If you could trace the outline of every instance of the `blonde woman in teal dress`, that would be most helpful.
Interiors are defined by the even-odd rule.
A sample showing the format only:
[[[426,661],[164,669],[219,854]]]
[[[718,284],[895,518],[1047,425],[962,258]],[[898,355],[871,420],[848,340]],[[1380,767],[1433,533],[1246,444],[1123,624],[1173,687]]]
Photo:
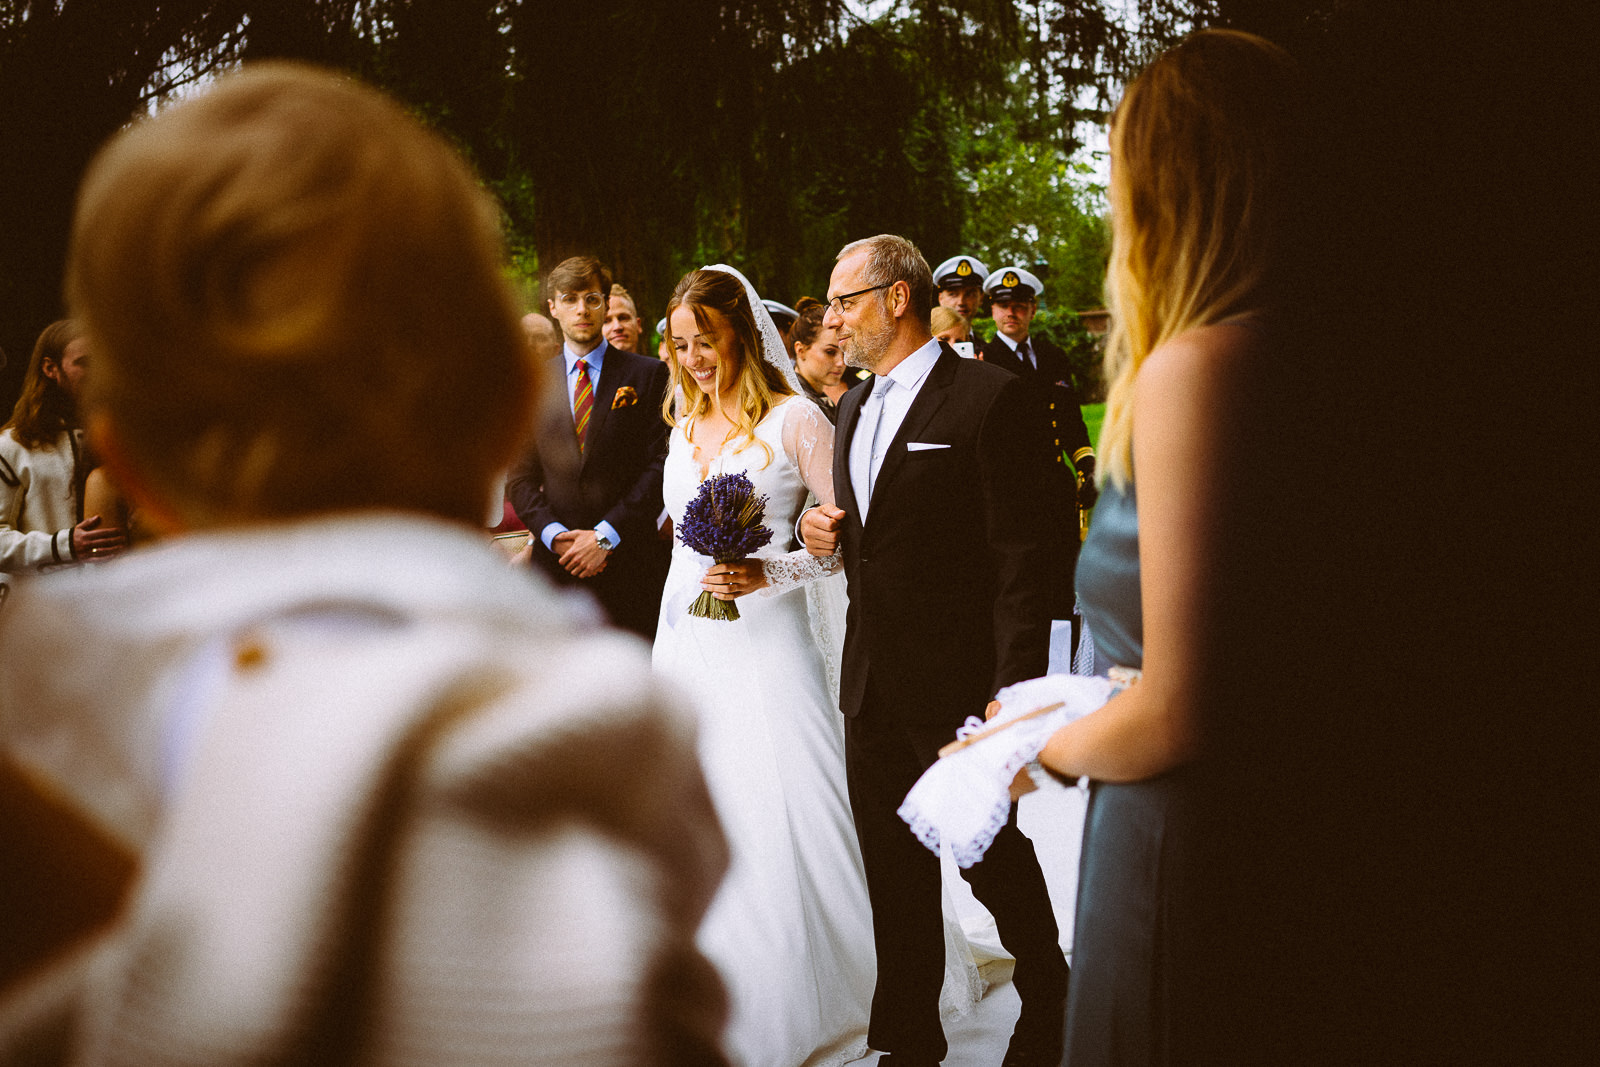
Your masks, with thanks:
[[[1228,480],[1237,463],[1224,457],[1229,417],[1242,386],[1275,355],[1269,311],[1287,204],[1286,148],[1294,119],[1297,79],[1286,53],[1260,38],[1232,31],[1204,31],[1163,54],[1129,86],[1113,118],[1110,142],[1113,245],[1108,281],[1113,324],[1107,352],[1108,406],[1100,447],[1102,495],[1078,568],[1077,587],[1101,657],[1126,684],[1103,708],[1058,730],[1040,757],[1058,775],[1093,779],[1081,864],[1065,1060],[1074,1067],[1168,1063],[1187,1054],[1183,998],[1197,973],[1185,878],[1191,873],[1189,775],[1207,734],[1200,712],[1206,684],[1205,628],[1229,578],[1213,565],[1226,532]]]

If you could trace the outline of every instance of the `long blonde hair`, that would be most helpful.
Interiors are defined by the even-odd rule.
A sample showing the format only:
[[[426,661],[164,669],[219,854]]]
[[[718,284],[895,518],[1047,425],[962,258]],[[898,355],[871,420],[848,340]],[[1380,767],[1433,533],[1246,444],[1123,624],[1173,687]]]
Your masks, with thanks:
[[[760,336],[743,283],[725,271],[700,269],[686,274],[677,285],[667,307],[668,334],[671,338],[670,316],[682,305],[691,308],[700,331],[711,332],[712,324],[706,312],[714,311],[723,316],[733,328],[736,345],[733,373],[737,376],[738,405],[731,418],[737,436],[760,445],[769,464],[772,458],[771,448],[755,437],[755,428],[776,405],[778,398],[794,393],[779,370],[762,357]],[[711,411],[712,399],[674,357],[671,364],[673,386],[664,397],[663,416],[671,425],[675,393],[681,389],[683,401],[676,415],[686,420],[686,429]],[[720,364],[714,387],[721,393],[723,369]]]
[[[1282,237],[1286,160],[1297,110],[1298,78],[1288,53],[1262,38],[1236,31],[1208,30],[1197,33],[1161,55],[1129,85],[1113,117],[1110,136],[1112,247],[1106,285],[1111,317],[1105,360],[1108,399],[1099,450],[1101,475],[1122,486],[1133,481],[1133,397],[1135,377],[1151,350],[1183,332],[1262,306]]]

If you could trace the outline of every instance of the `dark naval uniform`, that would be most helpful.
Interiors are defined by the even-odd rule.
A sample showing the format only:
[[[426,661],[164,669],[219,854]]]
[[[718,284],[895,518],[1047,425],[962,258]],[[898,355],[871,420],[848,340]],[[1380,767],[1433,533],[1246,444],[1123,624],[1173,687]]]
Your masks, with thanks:
[[[1027,383],[1048,415],[1055,484],[1060,500],[1077,504],[1067,509],[1074,515],[1093,506],[1096,493],[1094,482],[1095,455],[1072,380],[1067,354],[1048,340],[1029,336],[1019,345],[1012,345],[1007,337],[999,334],[979,348],[983,360],[1016,374]],[[1073,580],[1081,531],[1075,527],[1063,538],[1064,546],[1051,586],[1055,593],[1051,615],[1057,619],[1072,619],[1075,598]],[[1001,268],[991,273],[985,287],[993,299],[1033,300],[1042,287],[1035,276],[1021,268]]]

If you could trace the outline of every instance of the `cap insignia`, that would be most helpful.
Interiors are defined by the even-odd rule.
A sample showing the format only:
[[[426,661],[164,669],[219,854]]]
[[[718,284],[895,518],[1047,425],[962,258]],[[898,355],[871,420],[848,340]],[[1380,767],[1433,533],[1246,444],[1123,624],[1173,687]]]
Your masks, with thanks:
[[[972,274],[972,268],[969,261],[963,259],[958,262],[956,269],[956,274],[963,277],[968,276]]]
[[[1009,287],[1015,287],[1019,285],[1019,280],[1017,275],[1013,272],[1008,271],[1001,281],[1003,285]]]

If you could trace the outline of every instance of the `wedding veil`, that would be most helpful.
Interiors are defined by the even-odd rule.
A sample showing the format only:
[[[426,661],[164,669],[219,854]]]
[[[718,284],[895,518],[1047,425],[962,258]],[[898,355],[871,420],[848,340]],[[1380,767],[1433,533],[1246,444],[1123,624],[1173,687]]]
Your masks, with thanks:
[[[732,266],[722,263],[707,265],[701,269],[727,273],[736,278],[744,287],[762,343],[762,358],[776,368],[795,394],[804,396],[799,379],[775,323],[752,284],[744,274]]]

